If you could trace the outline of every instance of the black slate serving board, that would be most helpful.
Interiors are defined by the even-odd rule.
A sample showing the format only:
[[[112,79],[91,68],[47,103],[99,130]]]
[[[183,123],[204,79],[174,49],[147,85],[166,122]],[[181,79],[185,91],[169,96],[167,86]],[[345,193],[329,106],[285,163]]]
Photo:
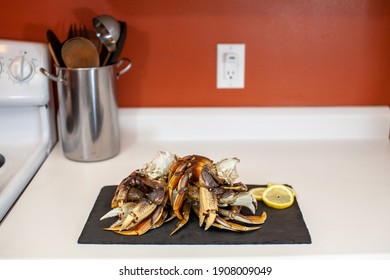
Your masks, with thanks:
[[[191,213],[190,219],[186,225],[172,236],[168,236],[174,228],[178,220],[176,219],[166,223],[159,228],[152,230],[141,236],[125,236],[101,229],[110,226],[117,218],[107,219],[100,222],[101,217],[110,210],[110,204],[116,188],[113,184],[112,186],[105,186],[101,189],[79,238],[77,243],[84,244],[159,244],[163,245],[176,244],[191,244],[195,245],[204,244],[224,245],[245,244],[311,244],[311,237],[305,223],[297,201],[297,199],[290,208],[279,210],[267,207],[264,203],[260,202],[256,214],[260,215],[264,209],[267,214],[267,220],[260,230],[249,232],[237,232],[227,231],[212,227],[206,231],[198,226],[198,219],[195,213]],[[248,187],[259,187],[259,185],[248,185]]]

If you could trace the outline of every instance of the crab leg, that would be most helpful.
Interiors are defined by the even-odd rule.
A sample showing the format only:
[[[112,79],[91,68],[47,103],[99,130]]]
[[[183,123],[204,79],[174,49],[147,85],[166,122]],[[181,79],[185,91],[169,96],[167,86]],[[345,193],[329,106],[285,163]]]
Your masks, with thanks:
[[[241,182],[237,182],[239,183],[235,183],[232,185],[226,185],[222,187],[226,190],[232,190],[242,192],[248,191],[248,187],[243,183]]]
[[[261,226],[251,227],[249,227],[234,223],[227,221],[218,216],[217,216],[215,221],[217,221],[211,225],[219,228],[222,229],[224,229],[234,231],[252,231],[257,230],[261,228]]]
[[[169,200],[171,204],[172,206],[173,204],[173,190],[176,189],[178,184],[180,180],[183,176],[185,171],[188,166],[188,163],[186,162],[180,164],[174,173],[170,175],[170,177],[168,183],[168,190]]]
[[[174,201],[172,207],[174,211],[174,212],[179,220],[182,220],[183,218],[182,214],[180,212],[180,208],[182,207],[186,194],[188,183],[189,177],[189,173],[185,172],[187,173],[180,179],[177,189],[177,193],[174,199]]]
[[[174,219],[175,217],[176,219],[176,215],[172,209],[170,208],[168,211],[169,218],[168,215],[165,220],[164,221],[164,222],[168,222]]]
[[[171,233],[170,236],[172,235],[185,225],[188,222],[190,214],[191,208],[191,203],[190,201],[186,201],[183,206],[182,211],[183,209],[183,217],[177,224],[175,228]]]
[[[219,209],[218,210],[218,214],[227,217],[236,221],[245,223],[250,224],[263,224],[265,221],[267,217],[266,212],[263,211],[262,215],[258,216],[246,216],[234,210],[229,210],[221,208]]]
[[[215,222],[211,225],[213,226],[221,229],[233,231],[237,232],[242,231],[253,231],[261,228],[261,226],[249,227],[234,223],[227,221],[224,219],[218,216],[216,216]],[[197,215],[199,215],[199,212],[200,210],[197,205],[196,206],[194,203],[192,208]]]

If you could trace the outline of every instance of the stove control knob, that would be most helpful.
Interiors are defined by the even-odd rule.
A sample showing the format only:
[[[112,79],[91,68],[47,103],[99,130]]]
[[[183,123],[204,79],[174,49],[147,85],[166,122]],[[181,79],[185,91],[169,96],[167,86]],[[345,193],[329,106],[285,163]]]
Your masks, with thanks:
[[[33,76],[34,74],[34,65],[23,56],[18,56],[10,63],[9,68],[9,74],[12,79],[16,81],[21,83],[29,81]]]

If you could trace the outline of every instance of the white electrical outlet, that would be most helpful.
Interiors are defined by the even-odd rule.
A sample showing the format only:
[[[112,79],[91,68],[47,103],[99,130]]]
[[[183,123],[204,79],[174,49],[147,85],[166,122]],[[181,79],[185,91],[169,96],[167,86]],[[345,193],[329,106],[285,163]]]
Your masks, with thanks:
[[[217,44],[217,88],[221,89],[226,88],[244,88],[245,68],[245,44]]]

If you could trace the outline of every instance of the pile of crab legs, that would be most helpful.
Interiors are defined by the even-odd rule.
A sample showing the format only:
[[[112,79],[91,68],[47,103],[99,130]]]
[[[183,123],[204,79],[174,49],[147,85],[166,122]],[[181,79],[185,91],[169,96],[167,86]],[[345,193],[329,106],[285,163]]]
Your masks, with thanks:
[[[196,155],[181,157],[165,151],[159,151],[154,160],[146,164],[144,168],[135,170],[118,185],[111,203],[111,210],[100,219],[119,217],[110,227],[103,229],[124,235],[141,235],[175,218],[179,220],[171,235],[183,227],[188,221],[192,210],[199,217],[199,227],[204,226],[205,231],[212,226],[225,230],[245,232],[259,229],[267,217],[265,211],[259,216],[241,214],[242,207],[246,207],[254,214],[257,207],[257,201],[248,191],[247,186],[243,183],[233,183],[238,177],[236,166],[240,159],[235,158],[228,158],[215,163],[207,157]]]

